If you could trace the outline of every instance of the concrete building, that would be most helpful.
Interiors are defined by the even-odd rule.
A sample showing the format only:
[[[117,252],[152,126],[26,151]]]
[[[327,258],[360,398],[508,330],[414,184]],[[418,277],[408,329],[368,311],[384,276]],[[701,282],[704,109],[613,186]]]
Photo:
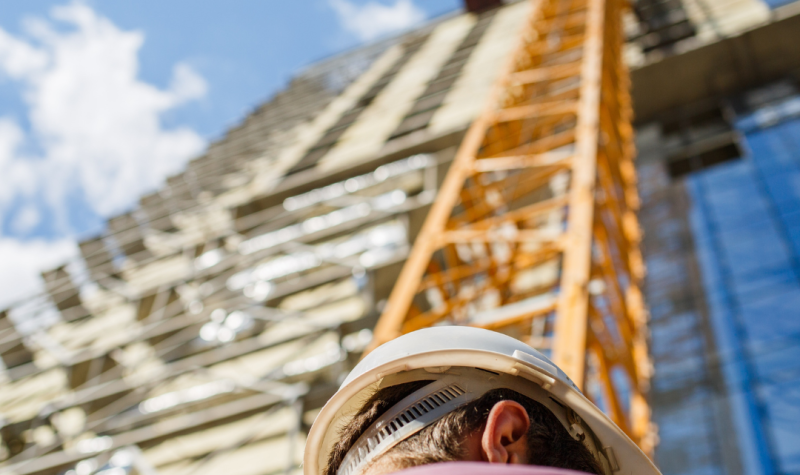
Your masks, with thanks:
[[[463,134],[478,112],[531,4],[525,1],[442,17],[414,31],[313,64],[156,193],[142,197],[137,209],[109,220],[106,233],[80,243],[81,259],[43,274],[47,292],[0,313],[0,473],[86,475],[225,473],[231,475],[297,473],[306,430],[317,412],[370,341],[372,328]],[[800,421],[800,361],[795,344],[800,325],[794,315],[800,295],[800,114],[800,3],[777,5],[754,0],[640,0],[626,17],[638,133],[641,206],[655,371],[650,398],[661,441],[655,456],[665,474],[800,474],[800,442],[794,428]]]

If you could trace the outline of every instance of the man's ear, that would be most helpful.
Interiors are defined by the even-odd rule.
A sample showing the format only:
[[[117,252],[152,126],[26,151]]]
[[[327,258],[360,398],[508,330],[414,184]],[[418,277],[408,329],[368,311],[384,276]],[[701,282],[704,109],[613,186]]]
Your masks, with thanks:
[[[519,403],[508,400],[504,400],[495,404],[489,413],[481,439],[482,456],[484,460],[493,463],[516,464],[527,464],[527,432],[530,426],[530,420],[526,410]]]

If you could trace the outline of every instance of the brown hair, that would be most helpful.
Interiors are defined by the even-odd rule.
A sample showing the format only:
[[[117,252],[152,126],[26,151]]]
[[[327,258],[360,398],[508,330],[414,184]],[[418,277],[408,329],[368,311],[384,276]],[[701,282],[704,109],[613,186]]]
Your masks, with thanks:
[[[555,416],[543,405],[515,391],[508,389],[496,389],[488,392],[478,399],[456,409],[412,436],[396,445],[371,463],[387,463],[398,470],[431,463],[463,460],[466,454],[464,444],[466,436],[483,427],[490,411],[497,402],[504,400],[516,401],[526,409],[531,423],[528,433],[528,458],[531,464],[576,470],[599,475],[603,473],[598,462],[582,444],[572,438]],[[408,395],[426,385],[432,381],[417,381],[381,389],[371,396],[346,427],[341,430],[338,441],[334,446],[322,475],[335,475],[347,452],[366,429],[386,411]]]

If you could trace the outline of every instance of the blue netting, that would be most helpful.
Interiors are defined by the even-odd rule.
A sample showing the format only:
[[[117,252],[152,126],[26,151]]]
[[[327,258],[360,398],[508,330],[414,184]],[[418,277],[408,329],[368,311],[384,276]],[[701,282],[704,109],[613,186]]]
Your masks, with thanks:
[[[732,408],[735,412],[737,435],[743,454],[754,454],[746,473],[800,473],[800,310],[800,118],[800,97],[737,119],[736,126],[745,136],[746,155],[742,160],[721,165],[690,176],[687,181],[694,207],[691,218],[697,253],[727,387],[735,396]]]

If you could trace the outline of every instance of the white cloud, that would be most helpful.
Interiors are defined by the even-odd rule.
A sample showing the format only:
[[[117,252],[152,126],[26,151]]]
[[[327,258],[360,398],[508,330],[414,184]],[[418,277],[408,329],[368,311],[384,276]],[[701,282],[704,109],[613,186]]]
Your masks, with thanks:
[[[380,4],[372,0],[361,7],[347,0],[329,0],[329,4],[335,11],[343,28],[354,34],[362,41],[369,41],[388,34],[405,30],[417,25],[424,20],[426,16],[423,10],[417,6],[410,0],[396,0],[394,4],[390,6]]]
[[[7,74],[13,78],[20,78],[34,73],[43,69],[47,62],[47,58],[45,54],[28,44],[15,38],[0,28],[0,63]]]
[[[27,234],[40,222],[41,214],[37,208],[37,207],[29,204],[25,204],[12,220],[10,227],[13,233],[23,235]]]
[[[189,159],[200,154],[206,145],[205,140],[188,127],[165,128],[161,119],[164,113],[190,101],[203,97],[207,92],[206,82],[187,64],[176,64],[169,87],[161,89],[139,79],[139,51],[144,41],[143,32],[123,30],[85,4],[77,2],[52,8],[49,18],[36,18],[23,22],[24,34],[14,35],[0,28],[0,78],[8,78],[20,87],[27,114],[25,127],[12,118],[0,116],[0,226],[18,237],[0,237],[0,303],[14,301],[42,288],[38,272],[52,267],[75,252],[75,245],[69,236],[85,230],[73,228],[67,217],[75,206],[88,206],[96,214],[107,217],[130,208],[142,194],[159,186],[166,177],[181,170]],[[38,225],[46,225],[51,240],[23,241],[22,236],[36,236]]]
[[[138,52],[144,40],[142,32],[122,30],[81,2],[52,8],[51,17],[73,27],[68,33],[54,30],[51,22],[39,19],[25,23],[29,39],[17,38],[0,29],[0,72],[20,82],[29,111],[30,131],[26,135],[13,120],[0,118],[0,177],[20,177],[21,181],[3,179],[4,190],[0,196],[0,209],[8,213],[12,198],[19,196],[41,196],[57,217],[61,216],[66,197],[77,189],[84,193],[90,206],[100,215],[108,216],[130,207],[141,194],[158,186],[166,176],[178,172],[189,159],[204,150],[205,142],[197,133],[185,127],[165,129],[159,120],[163,113],[184,103],[205,96],[206,82],[186,64],[175,65],[170,88],[162,90],[138,79]],[[33,144],[42,152],[30,157],[22,152],[23,146]]]

